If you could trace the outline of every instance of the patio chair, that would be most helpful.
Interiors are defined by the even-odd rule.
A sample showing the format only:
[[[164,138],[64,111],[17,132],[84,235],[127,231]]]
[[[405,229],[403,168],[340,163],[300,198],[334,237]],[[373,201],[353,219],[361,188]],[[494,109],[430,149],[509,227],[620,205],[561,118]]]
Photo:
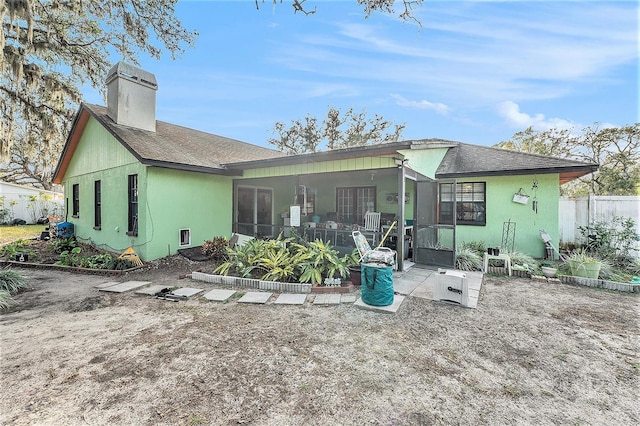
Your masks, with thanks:
[[[382,263],[391,266],[395,269],[397,264],[396,260],[397,258],[397,252],[387,247],[377,247],[376,249],[372,249],[366,238],[361,232],[356,230],[357,231],[352,231],[352,236],[356,247],[360,255],[360,261],[367,263]]]
[[[380,230],[381,212],[371,212],[367,211],[364,216],[364,232],[371,233],[372,237],[372,242],[375,246],[376,242],[376,235]]]
[[[251,236],[235,233],[233,233],[233,234],[229,241],[229,247],[233,249],[237,246],[242,246],[247,242],[255,238]]]

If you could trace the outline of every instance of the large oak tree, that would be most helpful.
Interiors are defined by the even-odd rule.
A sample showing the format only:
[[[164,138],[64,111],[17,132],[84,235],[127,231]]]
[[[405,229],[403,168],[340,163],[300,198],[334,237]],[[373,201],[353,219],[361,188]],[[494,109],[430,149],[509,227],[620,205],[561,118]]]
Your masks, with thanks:
[[[52,161],[47,159],[39,165],[37,155],[57,156],[81,97],[80,88],[87,83],[96,88],[103,89],[103,82],[111,65],[111,58],[116,57],[135,64],[142,53],[158,59],[166,50],[174,57],[194,42],[197,34],[183,28],[174,13],[175,0],[0,0],[0,14],[2,25],[0,33],[0,50],[2,57],[0,69],[0,160],[4,163],[2,177],[7,180],[32,182],[46,188],[50,182]]]
[[[137,64],[140,56],[146,54],[158,59],[167,51],[173,58],[194,43],[197,33],[184,28],[175,15],[176,0],[0,0],[0,20],[2,24],[0,37],[0,179],[21,183],[29,183],[47,189],[51,186],[51,174],[81,97],[81,88],[87,84],[103,91],[103,82],[114,58]],[[374,12],[395,13],[393,7],[396,0],[356,0],[368,15]],[[423,0],[397,0],[403,6],[399,16],[406,20],[413,19],[412,9]],[[305,0],[290,0],[294,12],[312,14],[315,9],[308,8]],[[283,0],[273,0],[274,4],[281,4]],[[266,2],[256,0],[256,6]]]
[[[289,126],[282,122],[276,122],[273,131],[279,137],[270,139],[267,141],[281,151],[290,154],[299,154],[344,148],[383,143],[397,142],[401,136],[405,124],[397,125],[378,115],[369,118],[364,111],[357,113],[350,109],[343,114],[337,109],[330,107],[325,119],[319,122],[317,118],[308,115],[303,119],[292,120]]]
[[[591,193],[597,195],[640,195],[640,123],[625,126],[601,128],[596,124],[584,128],[581,133],[575,133],[571,130],[563,129],[552,129],[544,131],[537,131],[531,128],[515,133],[510,140],[499,143],[496,147],[564,158],[599,164],[599,171],[565,185],[561,190],[564,195],[585,195]]]

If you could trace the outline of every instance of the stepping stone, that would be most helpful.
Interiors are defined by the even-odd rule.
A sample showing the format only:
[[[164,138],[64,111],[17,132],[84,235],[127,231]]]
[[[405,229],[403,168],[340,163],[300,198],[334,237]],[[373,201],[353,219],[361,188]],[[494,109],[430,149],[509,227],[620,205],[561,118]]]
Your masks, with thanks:
[[[203,289],[191,288],[186,287],[184,288],[180,288],[172,291],[172,294],[176,296],[181,296],[190,297],[203,291]]]
[[[237,292],[233,290],[219,289],[215,289],[210,291],[202,296],[208,300],[222,302],[228,299]]]
[[[339,305],[341,301],[341,294],[335,293],[336,294],[330,293],[326,293],[328,294],[317,294],[314,301],[314,305],[318,305],[322,304],[327,305]]]
[[[146,287],[135,291],[135,294],[152,296],[159,292],[168,287],[161,285],[151,285],[153,286]]]
[[[120,283],[109,287],[101,288],[100,291],[109,292],[121,293],[139,288],[147,285],[152,282],[140,281],[128,281],[126,282]]]
[[[404,301],[405,297],[404,295],[394,295],[394,301],[391,305],[385,306],[377,306],[369,305],[363,302],[360,297],[353,305],[361,309],[368,310],[376,312],[385,313],[396,313],[403,301]]]
[[[357,298],[355,294],[342,294],[341,297],[341,303],[353,303],[355,302]]]
[[[273,293],[265,292],[248,292],[238,300],[238,303],[244,303],[265,304],[269,299]]]
[[[112,282],[108,282],[95,285],[94,288],[100,289],[113,286],[121,283],[117,282],[110,281]]]
[[[296,294],[284,293],[279,295],[274,304],[302,305],[306,302],[306,294]]]

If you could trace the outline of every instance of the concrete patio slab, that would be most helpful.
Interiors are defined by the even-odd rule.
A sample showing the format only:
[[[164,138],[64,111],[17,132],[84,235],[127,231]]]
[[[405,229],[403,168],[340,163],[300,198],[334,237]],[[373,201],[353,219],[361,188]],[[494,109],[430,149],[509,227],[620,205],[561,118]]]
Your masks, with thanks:
[[[361,309],[368,310],[376,312],[385,313],[396,313],[402,303],[405,299],[405,295],[395,295],[394,300],[392,304],[387,306],[375,306],[369,305],[363,302],[361,297],[353,304],[357,307]]]
[[[119,282],[109,281],[111,282],[107,282],[95,285],[94,288],[99,289],[100,289],[113,286],[121,283]]]
[[[302,305],[306,302],[306,294],[300,294],[284,293],[279,295],[277,299],[275,300],[274,304]]]
[[[434,272],[430,270],[428,274],[421,274],[417,275],[411,274],[407,274],[401,277],[397,278],[394,277],[393,286],[394,292],[404,295],[409,295],[421,284]]]
[[[222,302],[227,300],[237,292],[233,290],[221,289],[214,289],[204,294],[203,297],[211,301],[215,301]]]
[[[248,292],[238,300],[238,303],[246,303],[261,304],[265,304],[269,299],[273,293],[267,292]]]
[[[152,286],[142,288],[138,290],[135,291],[135,294],[152,296],[164,289],[166,288],[166,286],[160,285],[150,285]]]
[[[145,286],[151,283],[147,281],[129,281],[121,283],[115,285],[102,288],[99,289],[99,291],[110,292],[121,293],[137,289]]]
[[[171,291],[173,295],[180,296],[191,297],[205,290],[202,289],[185,287],[183,288],[179,288],[175,290]]]
[[[357,296],[354,294],[342,294],[340,299],[341,303],[353,303],[357,300]]]
[[[319,305],[321,304],[326,305],[339,305],[341,302],[341,294],[335,293],[327,293],[325,294],[317,294],[314,300],[313,305]]]

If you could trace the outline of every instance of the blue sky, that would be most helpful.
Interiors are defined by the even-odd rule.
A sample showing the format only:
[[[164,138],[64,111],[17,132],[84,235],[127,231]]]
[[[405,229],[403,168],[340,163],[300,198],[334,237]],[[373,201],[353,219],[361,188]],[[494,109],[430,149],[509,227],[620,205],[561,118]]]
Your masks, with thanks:
[[[308,0],[306,4],[318,11],[313,15],[293,14],[290,0],[273,7],[271,0],[266,0],[257,11],[253,0],[230,1],[179,1],[176,14],[186,28],[200,32],[196,45],[174,61],[166,54],[160,61],[141,57],[141,67],[155,74],[158,81],[157,119],[268,147],[275,121],[286,122],[310,115],[323,119],[329,107],[362,111],[406,125],[402,139],[441,138],[491,146],[530,126],[542,131],[552,127],[581,129],[596,122],[606,125],[626,125],[638,122],[639,5],[634,1],[596,2],[591,1],[481,2],[458,1],[438,2],[428,0],[414,11],[422,26],[379,13],[366,18],[355,0],[327,1]],[[85,101],[105,104],[97,91],[87,91]]]

